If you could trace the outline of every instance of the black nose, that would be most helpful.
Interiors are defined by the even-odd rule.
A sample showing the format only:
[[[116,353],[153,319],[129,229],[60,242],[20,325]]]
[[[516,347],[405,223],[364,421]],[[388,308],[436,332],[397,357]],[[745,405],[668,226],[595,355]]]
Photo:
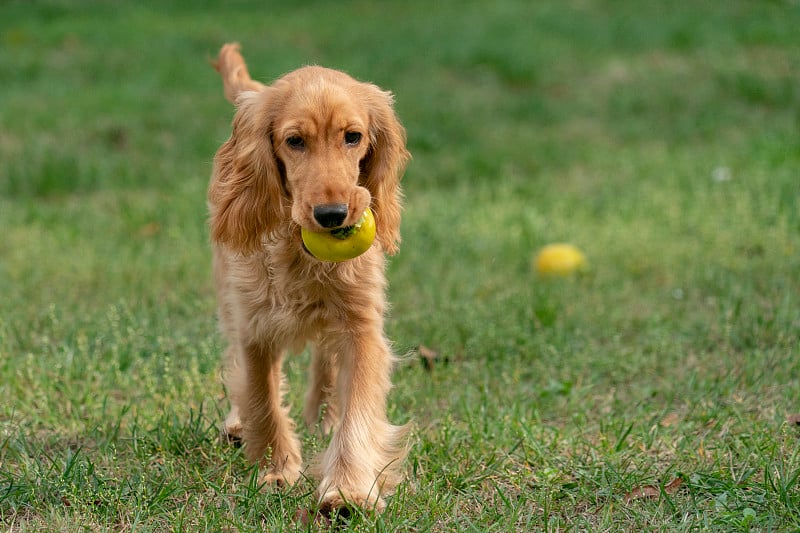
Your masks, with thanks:
[[[324,204],[313,207],[313,215],[316,221],[324,228],[335,228],[341,226],[344,222],[348,213],[348,205],[336,203],[337,204]]]

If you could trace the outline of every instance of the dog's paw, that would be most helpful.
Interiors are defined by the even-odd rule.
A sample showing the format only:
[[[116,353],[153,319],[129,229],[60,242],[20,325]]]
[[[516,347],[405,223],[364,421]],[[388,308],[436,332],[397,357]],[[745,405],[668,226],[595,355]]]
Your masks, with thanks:
[[[273,487],[278,488],[283,488],[290,487],[297,483],[301,476],[301,471],[299,465],[295,466],[286,465],[281,469],[273,467],[261,471],[259,477],[259,483],[266,489]]]
[[[241,426],[237,429],[233,429],[226,426],[223,426],[220,431],[220,435],[223,441],[237,448],[241,447],[243,444],[243,439],[241,435]]]
[[[335,514],[341,517],[349,517],[353,512],[353,508],[356,507],[366,511],[382,512],[386,506],[385,501],[381,498],[371,494],[348,493],[341,490],[329,490],[319,498],[319,511],[325,516],[329,517]]]
[[[241,446],[243,441],[243,428],[241,420],[238,414],[238,409],[233,408],[224,421],[222,426],[221,433],[224,439],[229,443],[237,447]]]

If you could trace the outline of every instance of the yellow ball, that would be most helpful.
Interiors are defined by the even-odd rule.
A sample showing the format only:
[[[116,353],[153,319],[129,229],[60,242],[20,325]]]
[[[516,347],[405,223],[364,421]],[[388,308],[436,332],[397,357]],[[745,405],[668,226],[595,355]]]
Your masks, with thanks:
[[[307,250],[316,258],[324,261],[339,262],[351,259],[360,255],[370,248],[376,236],[376,225],[372,211],[368,207],[356,225],[331,231],[314,232],[301,228],[301,234],[303,242]]]
[[[546,245],[540,249],[533,261],[534,270],[540,275],[553,276],[565,276],[577,271],[585,269],[587,265],[587,261],[585,255],[576,247],[570,244],[560,243]]]

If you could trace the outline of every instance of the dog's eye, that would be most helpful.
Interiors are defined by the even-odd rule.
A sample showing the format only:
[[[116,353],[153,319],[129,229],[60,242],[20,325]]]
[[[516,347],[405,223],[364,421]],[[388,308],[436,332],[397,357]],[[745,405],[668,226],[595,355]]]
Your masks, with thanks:
[[[302,137],[298,136],[290,136],[285,141],[288,146],[293,149],[298,150],[305,148],[305,143]]]
[[[352,131],[354,132],[346,132],[344,136],[345,144],[353,146],[358,145],[362,137],[361,133]]]

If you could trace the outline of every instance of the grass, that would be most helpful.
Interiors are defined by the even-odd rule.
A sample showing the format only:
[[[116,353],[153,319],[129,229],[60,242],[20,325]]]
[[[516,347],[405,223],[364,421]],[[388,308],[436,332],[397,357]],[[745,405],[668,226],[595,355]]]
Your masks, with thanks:
[[[240,40],[254,76],[268,80],[303,63],[325,63],[394,90],[414,158],[405,177],[404,247],[390,263],[390,336],[402,355],[389,405],[392,421],[414,423],[408,475],[383,516],[355,515],[347,526],[361,531],[664,530],[790,531],[800,529],[800,431],[791,416],[800,412],[800,41],[800,7],[793,1],[668,4],[646,1],[368,3],[149,2],[14,0],[0,5],[0,295],[0,524],[9,531],[307,530],[294,514],[312,503],[310,480],[281,492],[262,492],[240,452],[218,441],[218,424],[227,407],[217,373],[222,342],[215,328],[204,196],[214,150],[228,135],[231,110],[207,61],[224,41]],[[576,279],[544,280],[532,274],[529,263],[538,246],[569,240],[587,252],[592,270]],[[291,404],[300,405],[307,353],[289,361]],[[424,370],[414,351],[422,344],[440,353],[432,371]],[[306,458],[326,445],[313,431],[302,431]]]

